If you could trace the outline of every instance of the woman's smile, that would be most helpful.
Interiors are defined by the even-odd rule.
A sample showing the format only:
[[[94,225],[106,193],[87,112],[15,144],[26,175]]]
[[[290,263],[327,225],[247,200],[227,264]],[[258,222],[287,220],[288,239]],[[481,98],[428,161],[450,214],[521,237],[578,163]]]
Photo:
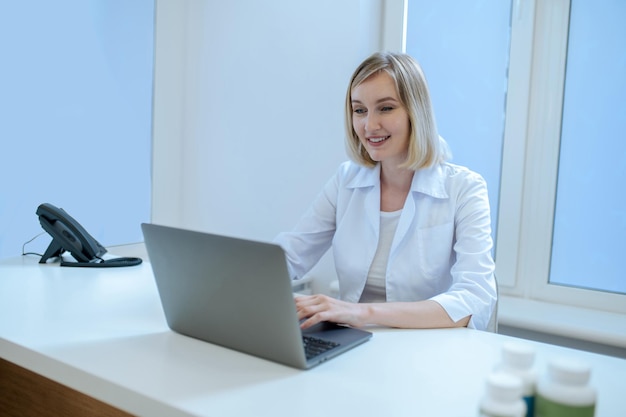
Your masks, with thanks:
[[[373,144],[377,145],[381,144],[391,137],[389,136],[380,136],[378,137],[371,137],[367,138],[368,141]]]

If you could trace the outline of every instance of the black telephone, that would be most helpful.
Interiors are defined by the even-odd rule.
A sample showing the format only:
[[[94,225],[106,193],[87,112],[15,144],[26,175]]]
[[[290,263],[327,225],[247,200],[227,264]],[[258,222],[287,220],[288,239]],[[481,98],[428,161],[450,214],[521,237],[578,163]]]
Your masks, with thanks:
[[[38,263],[46,263],[49,258],[59,257],[64,251],[69,251],[77,262],[70,262],[62,261],[60,266],[101,267],[117,267],[138,265],[143,261],[139,258],[117,258],[105,260],[101,257],[108,251],[98,242],[73,218],[64,210],[48,203],[42,203],[36,211],[43,229],[53,237],[52,241]]]

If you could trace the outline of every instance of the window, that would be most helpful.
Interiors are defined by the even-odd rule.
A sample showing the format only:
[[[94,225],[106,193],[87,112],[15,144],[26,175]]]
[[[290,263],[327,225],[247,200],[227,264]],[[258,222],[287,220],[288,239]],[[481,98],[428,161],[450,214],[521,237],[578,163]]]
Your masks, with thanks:
[[[481,173],[488,180],[495,228],[497,272],[502,294],[622,313],[626,313],[626,283],[620,262],[626,233],[626,199],[621,191],[626,173],[626,141],[621,139],[625,130],[626,52],[622,46],[626,31],[622,23],[626,17],[626,3],[616,0],[589,2],[580,0],[526,1],[504,2],[497,0],[475,3],[444,1],[409,0],[406,28],[406,50],[422,63],[429,82],[441,133],[450,142],[456,161]]]
[[[626,6],[621,2],[607,0],[590,4],[580,1],[559,0],[548,2],[537,2],[535,11],[533,61],[528,120],[521,227],[515,284],[510,291],[514,294],[526,293],[532,298],[617,312],[626,313],[623,278],[619,276],[619,256],[616,252],[621,247],[619,230],[624,231],[624,198],[620,192],[620,175],[611,175],[609,171],[626,165],[623,142],[619,138],[624,126],[623,113],[610,100],[626,93],[621,75],[626,69],[625,52],[618,42],[625,30],[618,28],[626,13]],[[595,171],[596,182],[602,177],[602,182],[585,187]],[[596,54],[600,54],[601,60],[611,71],[599,68]],[[605,156],[602,161],[594,155],[602,148]],[[595,126],[592,134],[586,126]],[[581,78],[586,78],[583,85],[579,85]],[[593,101],[593,112],[588,104]],[[597,257],[605,258],[598,262]]]
[[[45,202],[63,208],[105,246],[143,241],[139,224],[150,219],[152,94],[154,35],[154,0],[128,2],[65,0],[52,2],[45,0],[14,1],[0,4],[0,49],[3,55],[0,70],[0,133],[3,148],[0,152],[0,258],[19,255],[25,242],[43,231],[35,214],[38,205]],[[50,240],[48,236],[42,236],[26,246],[25,251],[43,253]]]
[[[626,142],[623,138],[626,131],[626,54],[624,50],[626,5],[623,1],[609,1],[593,2],[574,0],[571,5],[563,97],[563,109],[550,274],[550,283],[626,294],[626,278],[623,274],[623,267],[617,262],[623,255],[626,232],[626,200],[623,191],[626,174]]]
[[[408,5],[408,16],[406,52],[416,58],[422,67],[428,82],[439,132],[450,145],[453,155],[452,162],[466,166],[482,175],[487,180],[494,231],[496,227],[502,150],[505,122],[505,107],[508,63],[511,4],[500,0],[477,2],[411,0]]]

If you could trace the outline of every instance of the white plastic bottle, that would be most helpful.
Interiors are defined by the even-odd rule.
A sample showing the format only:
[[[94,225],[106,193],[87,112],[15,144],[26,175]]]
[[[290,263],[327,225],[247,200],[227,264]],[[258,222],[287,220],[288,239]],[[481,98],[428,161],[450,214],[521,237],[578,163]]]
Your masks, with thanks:
[[[597,394],[595,389],[589,385],[591,370],[589,365],[583,362],[567,358],[562,358],[549,361],[546,376],[538,381],[535,413],[535,417],[594,417]]]
[[[520,379],[512,375],[500,372],[493,372],[488,377],[486,383],[486,392],[480,404],[479,413],[479,417],[524,417],[526,412],[526,405],[522,398],[522,383]]]
[[[501,362],[496,366],[495,370],[513,375],[520,378],[522,382],[522,395],[527,407],[526,417],[533,417],[534,415],[537,375],[536,371],[533,367],[535,359],[535,349],[529,344],[518,342],[508,342],[503,345]]]

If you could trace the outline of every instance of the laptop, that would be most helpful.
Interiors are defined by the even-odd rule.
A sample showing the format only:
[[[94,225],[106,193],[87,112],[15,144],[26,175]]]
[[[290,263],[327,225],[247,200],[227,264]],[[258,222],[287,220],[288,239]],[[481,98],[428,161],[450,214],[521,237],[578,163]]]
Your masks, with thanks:
[[[175,332],[211,343],[300,369],[309,369],[370,339],[373,334],[363,330],[326,322],[305,330],[300,329],[284,252],[279,245],[152,224],[142,223],[141,228],[168,326]]]

